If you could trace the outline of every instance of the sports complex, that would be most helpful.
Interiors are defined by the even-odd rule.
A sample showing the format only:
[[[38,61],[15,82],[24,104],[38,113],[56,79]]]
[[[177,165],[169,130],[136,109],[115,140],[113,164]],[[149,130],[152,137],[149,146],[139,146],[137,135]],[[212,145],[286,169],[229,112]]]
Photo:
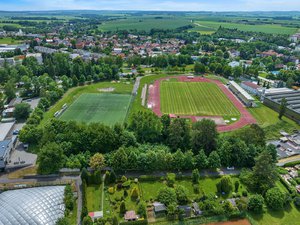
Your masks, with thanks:
[[[194,122],[206,118],[214,120],[218,127],[218,131],[222,132],[234,130],[241,128],[249,124],[256,123],[256,121],[241,102],[228,88],[228,87],[219,81],[202,77],[182,76],[171,76],[158,79],[149,87],[148,100],[148,108],[152,109],[154,113],[160,116],[164,114],[168,114],[172,117],[189,118]]]

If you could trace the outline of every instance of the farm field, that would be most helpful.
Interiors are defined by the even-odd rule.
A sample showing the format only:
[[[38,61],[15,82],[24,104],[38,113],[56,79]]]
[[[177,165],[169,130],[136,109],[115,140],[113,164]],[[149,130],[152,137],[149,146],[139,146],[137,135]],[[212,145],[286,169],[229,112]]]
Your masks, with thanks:
[[[127,30],[135,30],[142,31],[140,30],[149,31],[154,28],[157,29],[175,29],[184,26],[189,25],[192,23],[187,18],[181,17],[163,17],[159,18],[147,17],[132,17],[128,19],[123,19],[112,21],[106,22],[100,25],[99,29],[103,31]]]
[[[210,21],[197,21],[193,23],[197,26],[192,30],[202,32],[211,32],[215,31],[221,26],[225,28],[233,29],[237,29],[243,31],[261,32],[265,33],[280,34],[284,34],[289,35],[297,32],[297,28],[289,27],[285,27],[278,24],[272,24],[254,25],[235,23],[222,22]]]
[[[88,123],[95,122],[99,122],[103,123],[107,125],[113,125],[118,122],[123,123],[127,114],[127,113],[131,98],[131,95],[124,95],[118,94],[104,93],[102,94],[83,94],[78,97],[67,109],[61,116],[60,119],[64,120],[69,121],[73,120],[79,122],[84,122]]]
[[[213,83],[195,82],[191,83],[185,82],[178,82],[162,81],[160,88],[161,112],[167,114],[185,115],[204,116],[233,116],[238,117],[240,114],[234,105],[220,89],[217,85]]]

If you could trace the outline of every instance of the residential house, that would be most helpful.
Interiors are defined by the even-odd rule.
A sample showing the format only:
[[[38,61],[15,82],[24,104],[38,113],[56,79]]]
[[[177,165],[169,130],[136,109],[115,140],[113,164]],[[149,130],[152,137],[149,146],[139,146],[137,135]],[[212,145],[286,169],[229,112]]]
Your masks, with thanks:
[[[12,140],[6,140],[0,141],[0,170],[4,170],[9,159],[11,152],[13,148],[13,143],[15,142],[11,139]]]

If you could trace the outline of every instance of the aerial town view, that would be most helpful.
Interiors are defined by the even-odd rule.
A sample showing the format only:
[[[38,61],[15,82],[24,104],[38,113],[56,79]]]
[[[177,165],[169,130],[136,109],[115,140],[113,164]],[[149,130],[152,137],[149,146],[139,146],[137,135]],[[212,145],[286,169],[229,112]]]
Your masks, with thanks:
[[[216,225],[300,225],[300,0],[93,0],[0,0],[0,225]]]

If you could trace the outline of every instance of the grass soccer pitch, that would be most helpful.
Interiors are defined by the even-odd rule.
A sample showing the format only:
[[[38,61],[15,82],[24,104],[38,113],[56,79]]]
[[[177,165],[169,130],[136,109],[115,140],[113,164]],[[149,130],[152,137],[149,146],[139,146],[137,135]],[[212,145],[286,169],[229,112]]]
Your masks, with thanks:
[[[160,86],[160,92],[161,110],[163,114],[175,114],[181,116],[185,115],[198,116],[209,116],[238,117],[240,114],[238,110],[234,105],[216,84],[212,83],[204,82],[181,82],[163,81]]]
[[[127,113],[130,103],[131,99],[131,95],[123,94],[118,94],[104,93],[102,94],[83,94],[78,97],[67,109],[61,116],[60,119],[67,121],[73,121],[89,123],[94,122],[99,122],[103,123],[107,125],[113,125],[119,122],[123,123],[126,117]]]

